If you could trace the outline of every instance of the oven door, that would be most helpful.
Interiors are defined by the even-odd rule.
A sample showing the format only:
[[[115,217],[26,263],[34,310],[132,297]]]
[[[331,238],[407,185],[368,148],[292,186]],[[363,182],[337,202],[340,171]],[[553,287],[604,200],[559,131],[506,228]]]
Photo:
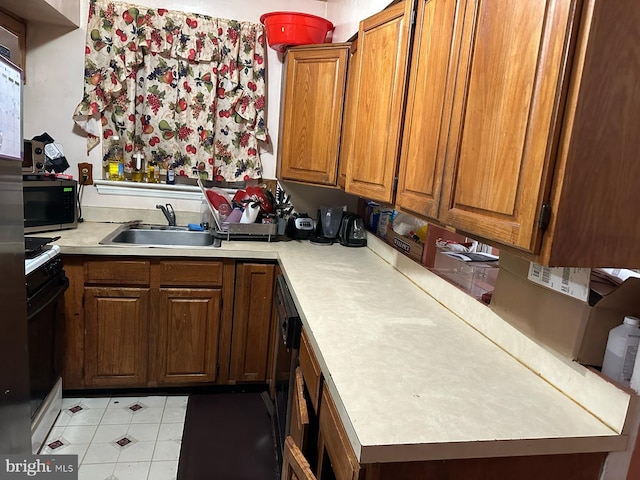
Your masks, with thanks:
[[[27,299],[28,336],[31,418],[32,444],[33,453],[37,453],[40,449],[47,436],[61,409],[62,384],[61,379],[63,355],[64,327],[64,322],[61,310],[63,295],[70,284],[63,270]]]

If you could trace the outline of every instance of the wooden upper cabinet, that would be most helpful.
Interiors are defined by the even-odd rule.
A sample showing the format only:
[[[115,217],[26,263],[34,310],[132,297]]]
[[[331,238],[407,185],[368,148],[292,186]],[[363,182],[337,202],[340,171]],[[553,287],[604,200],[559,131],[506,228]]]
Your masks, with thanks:
[[[449,70],[449,79],[453,96],[453,107],[446,155],[439,220],[460,230],[530,252],[538,250],[542,237],[539,220],[543,203],[548,200],[569,70],[567,66],[571,50],[571,33],[579,18],[576,9],[576,0],[539,1],[533,0],[483,2],[479,0],[467,0],[458,14],[463,16],[463,23],[456,36],[451,61],[456,67]]]
[[[555,172],[556,179],[550,196],[551,212],[550,223],[544,239],[540,256],[545,263],[564,266],[611,267],[640,268],[640,204],[637,199],[640,185],[640,57],[637,28],[640,23],[640,11],[637,0],[618,0],[614,2],[601,2],[590,0],[584,2],[581,13],[582,23],[576,33],[576,45],[565,109],[563,130],[560,137]]]
[[[637,267],[640,257],[640,227],[637,194],[640,188],[640,97],[635,79],[640,78],[640,58],[636,38],[640,12],[633,0],[618,0],[612,10],[595,0],[452,1],[420,0],[418,6],[396,202],[397,207],[453,227],[466,234],[549,266],[598,267]],[[382,199],[364,192],[363,196]]]
[[[0,45],[10,50],[9,59],[24,71],[26,66],[26,25],[24,21],[7,14],[0,10]]]
[[[323,44],[289,48],[286,57],[284,89],[279,157],[279,179],[331,186],[337,186],[338,162],[349,49],[349,43],[342,44]]]
[[[403,209],[426,217],[437,218],[440,199],[447,138],[451,109],[446,107],[450,102],[445,101],[448,69],[455,24],[459,14],[459,1],[437,0],[419,0],[417,8],[416,23],[403,137],[396,204]]]
[[[353,103],[352,148],[347,167],[346,192],[387,203],[393,203],[393,190],[399,156],[402,116],[404,112],[411,19],[414,1],[406,0],[390,7],[360,23],[358,38],[358,61],[353,67],[358,80],[349,101]]]
[[[347,166],[349,161],[353,153],[353,134],[355,107],[355,103],[353,97],[357,89],[357,84],[359,80],[357,74],[357,69],[353,67],[358,63],[358,42],[357,38],[351,43],[349,63],[350,67],[348,71],[347,82],[344,105],[343,122],[339,160],[338,171],[338,186],[345,190]]]

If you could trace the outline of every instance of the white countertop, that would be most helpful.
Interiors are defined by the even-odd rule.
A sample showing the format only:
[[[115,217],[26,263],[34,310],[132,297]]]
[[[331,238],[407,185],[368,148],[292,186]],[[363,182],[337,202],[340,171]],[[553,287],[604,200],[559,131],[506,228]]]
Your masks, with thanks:
[[[628,437],[618,428],[609,426],[502,348],[442,305],[370,249],[312,245],[307,242],[223,242],[222,248],[202,247],[174,248],[122,247],[100,246],[96,243],[119,225],[113,224],[83,223],[77,230],[63,231],[58,242],[64,254],[163,255],[264,259],[279,259],[325,377],[356,455],[362,463],[624,450]],[[566,361],[567,375],[587,376],[585,367]],[[471,303],[471,314],[486,315],[486,306]],[[386,248],[381,242],[371,239],[377,250]],[[584,384],[593,390],[594,379],[589,377]],[[611,385],[601,379],[605,391]],[[622,404],[617,396],[615,406]]]

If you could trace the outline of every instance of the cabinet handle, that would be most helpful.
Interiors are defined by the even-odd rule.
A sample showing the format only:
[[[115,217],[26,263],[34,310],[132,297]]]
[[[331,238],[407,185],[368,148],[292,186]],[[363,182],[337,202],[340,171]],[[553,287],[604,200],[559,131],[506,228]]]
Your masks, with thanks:
[[[545,231],[547,228],[550,220],[551,214],[551,205],[546,203],[542,204],[538,224],[540,230]]]

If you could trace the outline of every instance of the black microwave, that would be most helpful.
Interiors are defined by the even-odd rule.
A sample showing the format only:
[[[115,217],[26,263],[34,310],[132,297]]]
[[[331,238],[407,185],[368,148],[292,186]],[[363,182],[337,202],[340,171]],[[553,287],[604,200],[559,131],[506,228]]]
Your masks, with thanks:
[[[31,180],[27,178],[23,179],[24,227],[25,233],[32,233],[77,228],[77,181],[64,179],[50,179],[46,176]]]

